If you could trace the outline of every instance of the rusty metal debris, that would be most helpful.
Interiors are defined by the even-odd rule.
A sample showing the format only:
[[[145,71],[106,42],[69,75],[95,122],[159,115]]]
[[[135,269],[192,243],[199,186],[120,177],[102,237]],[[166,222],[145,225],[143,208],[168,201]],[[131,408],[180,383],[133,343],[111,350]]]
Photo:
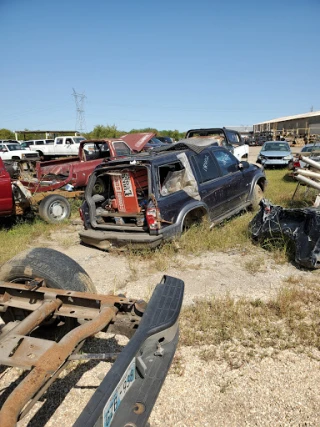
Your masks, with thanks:
[[[77,352],[84,340],[100,331],[118,332],[131,337],[138,325],[144,310],[144,305],[141,301],[137,302],[137,308],[135,308],[136,300],[128,299],[124,297],[100,295],[88,293],[51,289],[44,287],[24,285],[15,283],[0,282],[0,314],[7,324],[3,327],[0,339],[0,365],[14,366],[30,370],[30,372],[13,391],[0,410],[0,427],[12,427],[17,423],[43,394],[65,366],[72,359],[76,359]],[[33,336],[33,332],[42,324],[49,319],[69,319],[77,320],[77,326],[70,330],[57,342]]]

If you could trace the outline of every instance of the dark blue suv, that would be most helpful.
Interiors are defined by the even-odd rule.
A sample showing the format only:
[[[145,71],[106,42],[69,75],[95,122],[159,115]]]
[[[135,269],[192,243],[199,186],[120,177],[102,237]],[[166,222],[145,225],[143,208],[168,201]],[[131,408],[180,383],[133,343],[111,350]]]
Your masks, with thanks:
[[[205,217],[215,224],[252,205],[257,205],[262,197],[266,182],[264,171],[258,166],[244,161],[240,162],[225,148],[206,144],[198,145],[183,142],[171,145],[160,151],[145,155],[140,155],[119,159],[100,166],[93,172],[86,188],[85,199],[80,211],[86,229],[79,233],[82,242],[102,249],[129,244],[144,246],[155,247],[163,241],[180,235],[184,229]]]

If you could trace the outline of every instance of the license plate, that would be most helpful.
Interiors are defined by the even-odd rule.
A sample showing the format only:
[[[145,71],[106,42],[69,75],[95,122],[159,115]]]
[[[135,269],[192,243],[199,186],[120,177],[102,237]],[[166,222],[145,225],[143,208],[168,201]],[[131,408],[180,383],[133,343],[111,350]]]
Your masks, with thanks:
[[[108,401],[105,406],[103,412],[103,427],[110,427],[115,414],[120,405],[121,402],[133,383],[135,379],[135,359],[133,359],[129,365],[126,371],[119,382]]]

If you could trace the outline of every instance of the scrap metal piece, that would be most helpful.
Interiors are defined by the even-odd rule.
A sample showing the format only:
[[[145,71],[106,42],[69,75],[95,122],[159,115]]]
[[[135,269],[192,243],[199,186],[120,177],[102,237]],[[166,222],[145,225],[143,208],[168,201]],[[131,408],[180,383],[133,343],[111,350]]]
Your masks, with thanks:
[[[120,353],[84,354],[85,359],[116,359],[112,367],[82,412],[75,425],[93,427],[105,417],[104,407],[112,395],[117,389],[119,382],[127,368],[136,366],[137,372],[134,383],[121,402],[121,411],[116,411],[114,425],[145,425],[148,419],[171,363],[177,346],[179,333],[178,320],[182,304],[184,285],[181,280],[165,275],[156,288],[148,304],[124,296],[104,295],[43,287],[39,287],[40,281],[36,280],[31,287],[27,284],[23,284],[0,281],[0,314],[7,324],[3,327],[0,336],[0,365],[5,359],[8,365],[30,369],[29,373],[19,384],[9,396],[0,410],[0,427],[14,427],[30,410],[71,360],[81,357],[78,352],[85,339],[100,331],[108,331],[112,328],[121,329],[126,336],[133,337]],[[64,323],[68,332],[57,342],[50,340],[42,327],[47,324],[48,319]],[[162,357],[154,357],[155,348],[160,352]],[[117,418],[123,419],[120,423]]]
[[[0,413],[0,423],[1,427],[11,427],[15,425],[19,419],[19,415],[30,399],[36,394],[38,390],[46,384],[69,356],[70,356],[77,345],[85,339],[101,330],[108,325],[116,313],[117,309],[107,306],[102,308],[100,314],[92,320],[76,328],[63,337],[60,342],[54,344],[41,355],[34,365],[34,367],[25,379],[18,385],[5,402],[2,407]],[[34,311],[31,316],[37,314]]]
[[[267,199],[263,199],[260,203],[260,210],[253,219],[249,226],[252,237],[255,241],[263,242],[269,239],[280,237],[288,239],[295,245],[295,262],[301,266],[312,269],[320,268],[320,210],[314,207],[290,209],[287,209],[280,206],[274,205]]]
[[[43,279],[36,279],[27,284],[12,283],[0,281],[0,314],[7,324],[2,329],[0,336],[0,364],[28,369],[30,373],[24,378],[11,394],[3,405],[0,411],[0,427],[15,426],[18,419],[22,418],[49,387],[62,370],[74,357],[86,338],[113,325],[116,329],[120,321],[122,333],[131,337],[140,322],[143,313],[135,309],[136,300],[127,298],[123,296],[103,295],[59,289],[45,288]],[[76,320],[81,326],[75,327],[58,342],[52,341],[47,337],[29,336],[35,330],[46,323],[48,319],[54,319]],[[141,300],[138,304],[143,308]]]

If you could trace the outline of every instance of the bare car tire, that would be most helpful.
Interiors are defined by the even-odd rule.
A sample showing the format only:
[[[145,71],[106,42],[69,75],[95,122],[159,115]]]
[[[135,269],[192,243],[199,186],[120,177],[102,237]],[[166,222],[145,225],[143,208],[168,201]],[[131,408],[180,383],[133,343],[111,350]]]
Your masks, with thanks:
[[[254,211],[258,210],[259,208],[260,201],[263,199],[264,195],[264,193],[260,185],[256,184],[255,185],[253,190],[253,194],[251,206]]]
[[[101,195],[106,192],[106,187],[104,182],[101,178],[97,178],[95,183],[93,187],[92,194],[92,195],[99,194]]]
[[[58,195],[51,195],[44,198],[41,202],[39,206],[39,214],[42,219],[49,223],[57,223],[69,218],[71,213],[71,209],[70,205],[68,201],[65,197]]]
[[[47,248],[33,248],[19,254],[4,264],[0,268],[0,280],[28,285],[34,279],[44,279],[47,287],[74,291],[96,293],[96,289],[90,278],[83,268],[73,260],[67,256],[55,250]],[[61,317],[59,316],[55,318],[48,319],[41,325],[47,329],[48,338],[52,333],[52,339],[58,340],[77,325],[76,319]],[[24,310],[9,307],[1,316],[2,320],[7,323],[13,320],[23,320],[27,314]]]
[[[45,160],[44,155],[41,151],[36,150],[39,155],[40,160],[43,161]]]
[[[45,280],[47,287],[75,291],[96,293],[96,288],[88,275],[82,267],[71,258],[55,250],[48,248],[34,248],[25,251],[19,254],[4,264],[0,268],[0,280],[25,284],[36,278],[40,278]]]

